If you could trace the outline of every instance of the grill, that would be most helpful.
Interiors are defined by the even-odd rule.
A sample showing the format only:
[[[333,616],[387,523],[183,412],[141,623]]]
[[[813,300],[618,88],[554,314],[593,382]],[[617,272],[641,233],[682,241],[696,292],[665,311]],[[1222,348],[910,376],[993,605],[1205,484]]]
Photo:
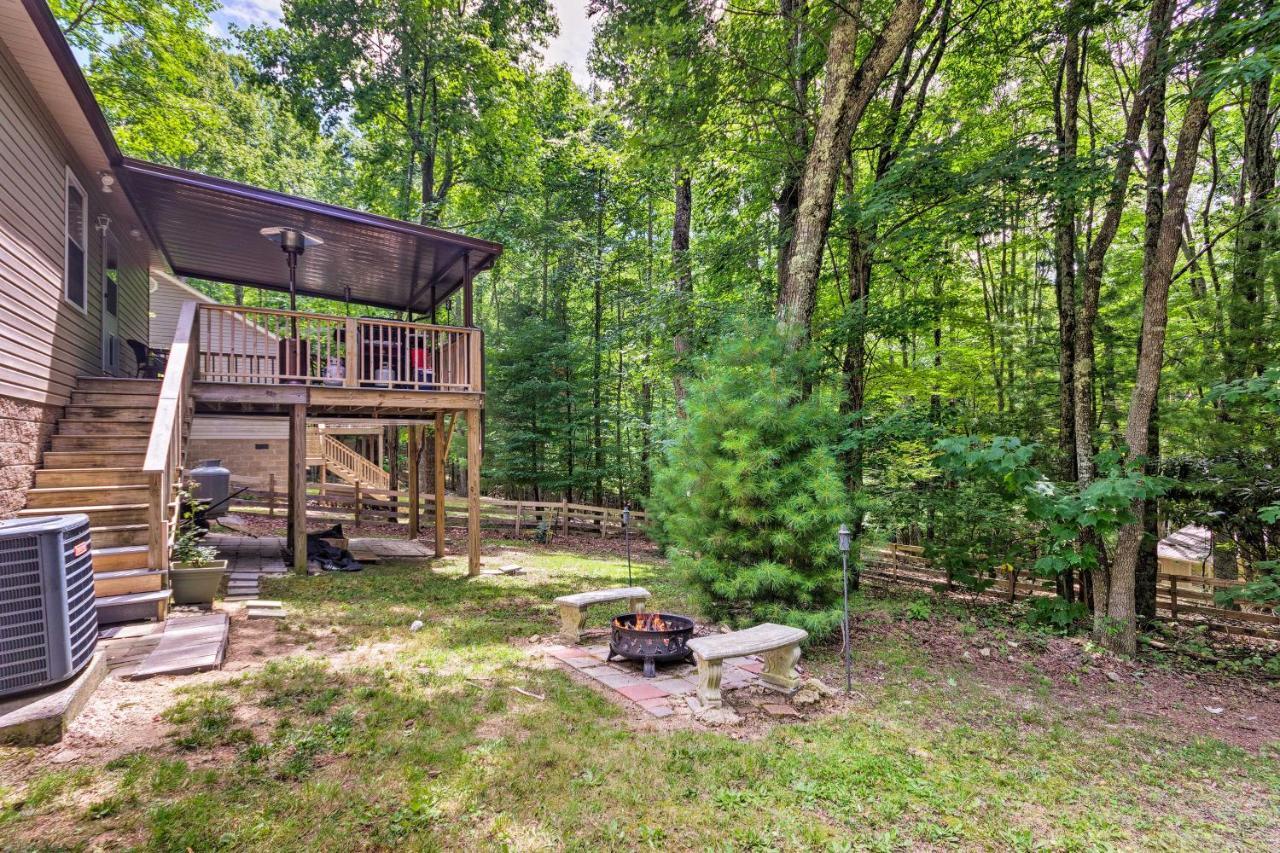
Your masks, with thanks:
[[[691,654],[686,642],[692,637],[695,625],[691,618],[672,614],[654,613],[632,613],[616,616],[611,623],[610,650],[606,660],[611,660],[615,657],[643,661],[643,675],[650,678],[655,676],[656,664],[684,660]]]

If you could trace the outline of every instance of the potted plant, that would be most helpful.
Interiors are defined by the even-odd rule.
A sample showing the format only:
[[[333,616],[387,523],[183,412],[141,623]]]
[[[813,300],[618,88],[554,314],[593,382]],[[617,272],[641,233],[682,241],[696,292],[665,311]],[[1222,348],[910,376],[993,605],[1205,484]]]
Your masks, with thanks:
[[[185,511],[170,553],[170,575],[174,604],[184,604],[211,605],[227,567],[227,561],[217,559],[217,548],[201,543],[204,533],[195,523],[190,512]]]

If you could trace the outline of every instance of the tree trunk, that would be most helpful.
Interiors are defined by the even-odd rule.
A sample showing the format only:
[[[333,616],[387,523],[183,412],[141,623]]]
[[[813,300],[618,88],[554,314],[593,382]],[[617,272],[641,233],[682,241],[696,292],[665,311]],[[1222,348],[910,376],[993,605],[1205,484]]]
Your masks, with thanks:
[[[790,71],[788,81],[795,118],[790,132],[792,148],[784,169],[783,184],[776,203],[779,234],[777,262],[777,280],[780,289],[787,277],[788,260],[790,256],[795,216],[799,206],[800,183],[803,171],[803,156],[808,144],[808,91],[812,80],[804,62],[806,0],[780,0],[780,13],[790,29],[788,61]]]
[[[788,329],[796,345],[807,340],[816,299],[816,291],[838,178],[852,137],[869,102],[910,39],[923,8],[922,0],[897,0],[884,29],[861,64],[855,65],[860,3],[852,2],[839,8],[829,43],[824,76],[824,93],[816,127],[805,162],[786,278],[780,288],[776,308],[778,322]]]
[[[1136,382],[1131,399],[1126,434],[1130,464],[1146,459],[1149,449],[1148,433],[1159,389],[1168,309],[1168,297],[1174,265],[1180,249],[1188,191],[1195,172],[1199,142],[1208,119],[1208,101],[1200,92],[1204,80],[1198,80],[1193,86],[1179,134],[1176,155],[1165,195],[1159,233],[1153,256],[1144,266],[1144,292],[1142,328]],[[1094,623],[1098,642],[1117,652],[1131,656],[1136,651],[1135,608],[1134,590],[1137,558],[1143,536],[1142,501],[1135,501],[1131,509],[1135,519],[1121,528],[1117,541],[1105,623]]]
[[[1264,336],[1259,332],[1265,317],[1264,268],[1267,252],[1267,234],[1271,218],[1267,209],[1276,181],[1276,160],[1270,144],[1275,129],[1269,113],[1272,74],[1268,73],[1251,83],[1245,110],[1245,129],[1241,187],[1243,220],[1237,233],[1235,267],[1228,304],[1229,338],[1227,353],[1228,379],[1260,374],[1266,367],[1267,356]]]
[[[686,394],[685,382],[688,366],[686,362],[689,346],[687,330],[690,319],[689,312],[692,281],[691,263],[689,258],[692,203],[691,188],[692,178],[682,167],[677,170],[675,178],[675,205],[671,243],[673,278],[675,297],[672,342],[675,359],[672,372],[677,414],[683,416],[683,405]]]
[[[593,355],[592,370],[592,461],[594,469],[593,503],[598,506],[603,504],[603,474],[604,470],[602,440],[602,360],[603,274],[603,241],[604,237],[603,194],[603,172],[597,171],[595,201],[595,267],[593,278],[592,348]]]
[[[1083,489],[1092,481],[1094,448],[1093,430],[1094,416],[1093,383],[1094,361],[1094,325],[1097,315],[1105,257],[1115,237],[1123,211],[1136,149],[1148,107],[1152,83],[1157,74],[1163,74],[1161,59],[1171,20],[1172,0],[1155,0],[1151,8],[1143,55],[1133,101],[1119,148],[1103,219],[1087,252],[1075,330],[1073,377],[1074,384],[1073,397],[1076,448],[1077,484]],[[1106,607],[1094,611],[1105,613]]]
[[[1074,352],[1076,320],[1076,225],[1077,207],[1074,188],[1061,179],[1053,212],[1055,248],[1055,292],[1059,322],[1059,447],[1062,480],[1074,481],[1077,477],[1074,396]],[[1081,48],[1081,36],[1077,29],[1067,35],[1060,67],[1055,102],[1055,128],[1057,140],[1057,168],[1064,177],[1072,172],[1078,149],[1078,112],[1085,53]]]

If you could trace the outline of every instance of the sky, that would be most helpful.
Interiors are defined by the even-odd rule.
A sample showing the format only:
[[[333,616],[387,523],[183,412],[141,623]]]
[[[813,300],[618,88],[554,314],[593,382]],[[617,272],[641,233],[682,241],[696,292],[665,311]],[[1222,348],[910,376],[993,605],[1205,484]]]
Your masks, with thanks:
[[[587,59],[591,44],[591,26],[586,13],[587,0],[550,0],[560,22],[560,33],[547,48],[545,59],[548,65],[562,63],[568,65],[576,81],[585,88],[590,82]],[[279,21],[281,16],[281,0],[222,0],[223,8],[213,16],[220,30],[225,33],[227,25],[233,24],[242,27],[253,25],[272,24]]]

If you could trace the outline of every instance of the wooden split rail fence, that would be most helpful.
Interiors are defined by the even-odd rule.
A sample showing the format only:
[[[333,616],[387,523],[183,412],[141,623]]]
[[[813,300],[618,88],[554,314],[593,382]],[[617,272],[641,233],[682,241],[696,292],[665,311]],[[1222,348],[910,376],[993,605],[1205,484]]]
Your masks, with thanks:
[[[1157,616],[1175,622],[1183,621],[1205,623],[1213,630],[1228,634],[1253,636],[1280,641],[1280,614],[1227,609],[1218,606],[1214,600],[1214,590],[1238,585],[1232,582],[1213,578],[1160,572],[1157,578]],[[934,588],[947,585],[947,573],[923,556],[924,548],[917,546],[890,544],[885,546],[869,546],[862,549],[863,575],[903,584]],[[1010,601],[1035,596],[1051,596],[1057,593],[1042,579],[1029,577],[1025,572],[1017,576],[1000,568],[993,568],[989,577],[996,582],[982,595],[986,598]]]
[[[622,535],[622,511],[616,508],[593,506],[567,502],[519,501],[480,497],[481,527],[492,529],[512,529],[516,535],[534,532],[542,523],[559,535],[587,531],[603,537]],[[308,518],[313,521],[331,520],[335,522],[408,524],[408,492],[369,488],[359,485],[308,483]],[[231,503],[232,511],[262,513],[272,517],[286,514],[287,494],[271,476],[264,486],[254,482]],[[466,498],[447,498],[445,511],[447,523],[463,526],[467,520]],[[420,497],[424,526],[434,524],[434,495],[424,494]],[[632,531],[641,532],[647,519],[644,511],[631,510]],[[247,485],[242,481],[235,484],[235,488]]]

